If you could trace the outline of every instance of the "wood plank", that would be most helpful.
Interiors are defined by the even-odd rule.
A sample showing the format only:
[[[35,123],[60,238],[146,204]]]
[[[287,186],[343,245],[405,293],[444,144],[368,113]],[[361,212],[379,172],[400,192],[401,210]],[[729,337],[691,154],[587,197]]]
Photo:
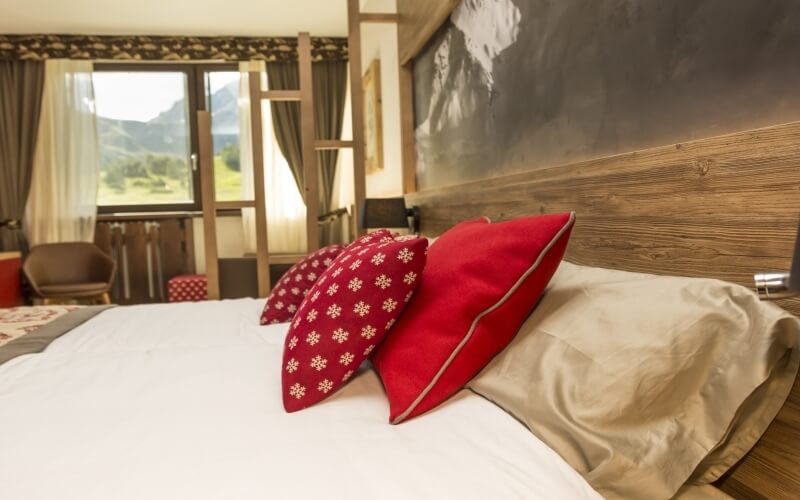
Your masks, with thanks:
[[[270,263],[275,265],[279,265],[294,264],[306,257],[306,254],[276,254],[272,253],[274,254],[270,254]]]
[[[263,135],[262,102],[257,99],[250,99],[252,157],[253,162],[254,199],[251,205],[255,210],[257,276],[259,297],[268,297],[271,288],[268,247],[268,238],[263,145]],[[257,95],[261,90],[261,74],[257,72],[250,72],[248,76],[250,95]]]
[[[199,143],[199,158],[201,178],[201,190],[203,210],[204,241],[207,284],[207,296],[209,300],[216,300],[220,299],[219,282],[219,274],[218,255],[215,204],[215,187],[210,113],[206,111],[198,111],[197,116]]]
[[[359,23],[395,24],[398,23],[400,19],[399,15],[395,13],[361,13],[359,17]]]
[[[423,0],[397,0],[397,8],[400,19],[398,26],[398,40],[400,55],[400,65],[407,65],[422,49],[432,36],[447,19],[461,0],[441,0],[437,1]],[[351,46],[351,54],[354,53]]]
[[[414,124],[413,81],[413,65],[410,63],[405,65],[401,65],[399,69],[399,79],[401,122],[401,144],[402,166],[402,177],[403,193],[411,193],[416,192],[417,188],[416,177],[416,156]]]
[[[260,95],[262,100],[263,99],[274,101],[301,101],[301,94],[299,90],[271,90],[263,91],[259,88],[257,93],[252,95]]]
[[[361,27],[358,21],[360,14],[359,0],[348,0],[348,43],[350,58],[351,110],[352,115],[353,145],[354,191],[354,217],[356,229],[356,237],[365,234],[365,230],[361,225],[361,214],[366,196],[366,181],[364,139],[364,110],[362,80],[361,47]]]
[[[341,140],[316,140],[314,144],[315,150],[327,150],[344,149],[351,148],[355,145],[353,141]]]
[[[301,105],[301,122],[302,152],[305,184],[304,188],[307,213],[307,248],[309,253],[319,249],[319,230],[317,220],[319,213],[319,194],[317,157],[314,145],[316,140],[314,124],[314,107],[310,35],[304,32],[299,34],[298,40],[300,91],[302,96]]]
[[[235,201],[220,201],[216,202],[214,208],[217,210],[230,210],[246,208],[254,208],[256,204],[255,200],[239,200]]]

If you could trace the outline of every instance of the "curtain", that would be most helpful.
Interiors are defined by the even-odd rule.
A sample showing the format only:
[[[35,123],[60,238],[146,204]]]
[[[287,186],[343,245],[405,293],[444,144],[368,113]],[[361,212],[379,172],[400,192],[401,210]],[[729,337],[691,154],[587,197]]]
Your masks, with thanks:
[[[268,235],[268,248],[270,253],[305,253],[307,245],[306,222],[306,208],[291,169],[282,153],[273,130],[272,115],[269,102],[262,102],[264,161]],[[239,63],[240,75],[239,98],[240,153],[242,192],[242,199],[253,199],[254,195],[249,88],[249,70],[262,72],[262,89],[264,85],[264,64],[260,61]],[[242,220],[245,238],[245,251],[253,254],[256,250],[255,215],[254,208],[242,209]]]
[[[45,65],[45,74],[38,136],[34,156],[31,186],[25,214],[25,230],[30,242],[36,244],[71,241],[93,241],[96,215],[97,192],[100,163],[92,80],[92,63],[87,61],[57,60],[46,60]]]
[[[44,81],[44,63],[31,61],[0,61],[0,220],[12,219],[18,221],[22,220],[30,186]],[[0,229],[0,251],[25,250],[24,234],[18,229],[6,230]]]
[[[302,160],[301,119],[300,102],[275,102],[271,104],[271,116],[274,127],[274,134],[280,149],[290,168],[300,193],[304,198],[304,176]],[[268,89],[273,90],[299,90],[299,71],[297,62],[286,62],[284,63],[268,63],[266,67],[268,79]]]
[[[318,139],[341,139],[347,89],[347,63],[343,61],[325,61],[313,63],[312,80],[314,103],[315,134]],[[272,104],[272,116],[275,127],[275,134],[280,148],[288,162],[301,194],[304,194],[301,130],[300,105],[295,102],[277,102]],[[333,186],[336,170],[338,150],[318,152],[319,180],[318,189],[319,193],[320,213],[326,213],[332,209]],[[294,62],[269,62],[267,66],[269,88],[273,90],[291,90],[299,88],[299,73],[298,64]],[[321,244],[328,244],[336,239],[330,225],[325,225],[321,231]]]

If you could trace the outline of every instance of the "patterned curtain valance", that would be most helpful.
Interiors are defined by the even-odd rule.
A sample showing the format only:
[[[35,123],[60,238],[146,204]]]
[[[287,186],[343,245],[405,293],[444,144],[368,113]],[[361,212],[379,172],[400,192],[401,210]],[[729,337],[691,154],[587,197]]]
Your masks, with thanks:
[[[73,59],[146,61],[177,61],[210,60],[240,61],[247,60],[282,61],[297,61],[297,39],[289,37],[185,37],[163,36],[96,36],[74,35],[0,35],[0,60],[39,60],[60,58]],[[348,59],[347,38],[312,38],[312,57],[314,61],[339,61]]]

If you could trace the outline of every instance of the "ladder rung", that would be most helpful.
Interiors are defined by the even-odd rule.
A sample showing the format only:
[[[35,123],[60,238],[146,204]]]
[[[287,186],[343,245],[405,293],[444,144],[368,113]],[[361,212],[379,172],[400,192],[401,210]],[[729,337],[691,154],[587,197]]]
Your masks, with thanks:
[[[316,140],[314,144],[314,150],[327,150],[342,149],[351,148],[355,146],[352,140],[349,141],[345,140]]]
[[[247,208],[255,208],[255,200],[242,200],[240,201],[223,201],[215,202],[213,207],[217,210],[225,210]]]
[[[362,13],[359,17],[360,23],[399,23],[399,18],[398,14],[390,13]]]
[[[301,101],[301,94],[299,90],[269,90],[262,92],[261,97],[263,99],[275,101]]]

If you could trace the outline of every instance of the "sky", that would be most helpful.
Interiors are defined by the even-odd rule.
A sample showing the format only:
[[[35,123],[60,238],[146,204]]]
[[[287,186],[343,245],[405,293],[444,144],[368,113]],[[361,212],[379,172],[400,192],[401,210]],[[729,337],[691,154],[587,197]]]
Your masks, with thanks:
[[[186,76],[183,72],[103,72],[93,72],[96,111],[98,115],[107,118],[147,122],[169,108],[186,94],[187,85]],[[213,74],[211,90],[213,92],[238,77],[238,72],[218,72]]]

